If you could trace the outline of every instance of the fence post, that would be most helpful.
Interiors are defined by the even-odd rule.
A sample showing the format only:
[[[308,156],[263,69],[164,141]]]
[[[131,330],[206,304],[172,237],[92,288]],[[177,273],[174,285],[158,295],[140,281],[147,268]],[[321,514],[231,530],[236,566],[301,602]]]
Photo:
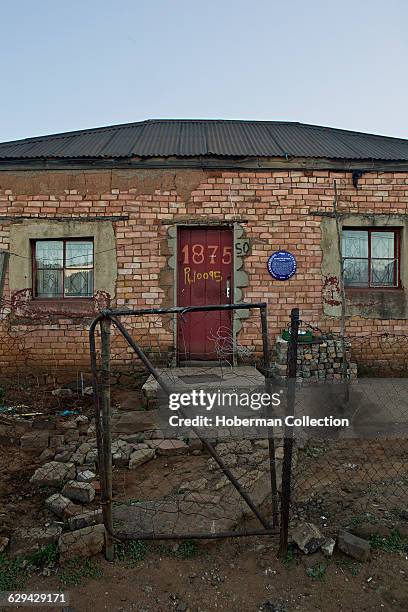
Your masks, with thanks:
[[[276,475],[275,444],[273,428],[268,428],[268,443],[269,453],[270,475],[271,484],[272,506],[272,524],[275,528],[279,523],[279,512],[277,486]],[[260,309],[263,349],[263,365],[264,371],[266,392],[271,396],[270,363],[270,353],[267,316],[267,307],[263,305]],[[271,409],[269,405],[268,410],[268,416],[270,416]]]
[[[280,534],[280,541],[279,556],[282,557],[286,556],[288,548],[288,538],[290,510],[291,478],[293,446],[293,427],[284,427],[284,453],[282,469],[281,517]],[[297,370],[297,355],[299,324],[299,308],[294,308],[291,312],[291,322],[290,337],[288,349],[287,378],[287,395],[286,416],[293,416],[295,411],[296,378]]]
[[[110,318],[106,317],[101,320],[100,326],[101,330],[101,399],[102,421],[102,450],[103,468],[101,476],[101,487],[103,511],[104,523],[106,529],[105,552],[105,558],[109,561],[113,561],[114,557],[113,524],[112,507],[112,465],[111,442],[111,431],[110,414],[111,410],[110,399],[110,341],[111,323]]]

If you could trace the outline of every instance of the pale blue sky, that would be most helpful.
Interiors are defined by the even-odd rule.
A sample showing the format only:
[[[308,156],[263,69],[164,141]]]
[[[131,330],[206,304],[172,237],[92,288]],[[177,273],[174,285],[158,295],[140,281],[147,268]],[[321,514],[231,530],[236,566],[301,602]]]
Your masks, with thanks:
[[[1,62],[0,141],[152,118],[228,118],[299,121],[408,138],[408,2],[404,0],[307,0],[278,1],[274,0],[116,0],[1,0],[0,5],[0,58]]]

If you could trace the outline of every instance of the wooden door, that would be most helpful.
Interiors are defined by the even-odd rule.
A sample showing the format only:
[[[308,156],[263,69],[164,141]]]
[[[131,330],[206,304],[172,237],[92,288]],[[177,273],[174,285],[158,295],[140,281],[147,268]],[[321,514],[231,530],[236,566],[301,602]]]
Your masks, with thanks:
[[[178,275],[177,302],[178,306],[192,306],[233,303],[233,231],[229,228],[178,228]],[[228,348],[232,350],[232,311],[212,311],[186,314],[178,317],[177,336],[178,360],[213,360],[227,356]]]

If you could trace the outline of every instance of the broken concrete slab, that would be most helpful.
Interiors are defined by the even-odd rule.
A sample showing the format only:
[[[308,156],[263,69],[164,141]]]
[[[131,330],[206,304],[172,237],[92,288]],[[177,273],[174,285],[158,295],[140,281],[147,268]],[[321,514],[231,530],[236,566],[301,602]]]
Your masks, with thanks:
[[[28,451],[42,451],[48,447],[49,441],[50,436],[49,431],[41,431],[37,430],[34,432],[30,432],[23,435],[20,439],[20,444],[22,449]]]
[[[122,433],[128,435],[156,428],[158,423],[157,410],[151,410],[149,411],[142,411],[124,412],[116,416],[112,417],[112,434]]]
[[[90,483],[96,478],[96,474],[92,471],[88,469],[86,469],[82,471],[78,471],[77,477],[77,481],[79,482],[83,482]]]
[[[73,503],[70,499],[59,493],[57,493],[52,495],[45,500],[45,504],[48,509],[59,517],[65,519],[69,518],[82,511],[82,508]]]
[[[36,552],[48,545],[57,541],[62,531],[61,525],[53,525],[43,528],[39,527],[29,528],[20,528],[15,530],[11,539],[9,551],[9,554],[14,557],[19,556],[26,556]]]
[[[103,523],[103,515],[101,509],[97,509],[97,510],[89,512],[78,514],[72,517],[68,521],[69,527],[71,531],[75,531],[83,528]]]
[[[95,490],[93,486],[89,483],[83,482],[79,482],[72,480],[65,484],[62,490],[62,494],[69,498],[70,500],[77,501],[83,503],[88,503],[92,502],[95,497]]]
[[[295,527],[292,531],[291,538],[305,554],[313,553],[319,549],[321,545],[325,540],[325,538],[317,527],[312,523],[304,522]]]
[[[344,530],[339,532],[338,541],[338,548],[343,552],[359,561],[364,562],[369,558],[370,554],[370,543],[367,541]]]
[[[63,563],[71,559],[82,557],[89,557],[97,554],[102,551],[105,541],[105,529],[103,525],[99,524],[98,525],[87,527],[62,534],[59,539],[58,543],[60,555],[60,561]]]
[[[323,553],[326,557],[331,557],[333,554],[334,548],[336,543],[334,539],[332,538],[328,538],[321,544],[321,549]]]
[[[134,469],[150,460],[154,458],[155,454],[155,450],[147,448],[149,449],[141,449],[132,453],[129,460],[129,469]]]
[[[45,464],[37,469],[31,478],[30,482],[37,485],[56,486],[75,477],[76,470],[74,463],[62,463],[57,461],[53,461]]]
[[[188,454],[188,447],[186,443],[181,440],[176,440],[165,439],[163,440],[152,440],[148,442],[149,448],[156,450],[159,455],[172,456],[177,455]]]
[[[91,446],[87,443],[85,442],[81,444],[80,445],[77,450],[73,453],[70,460],[77,465],[82,465],[84,462],[88,453],[91,449]]]

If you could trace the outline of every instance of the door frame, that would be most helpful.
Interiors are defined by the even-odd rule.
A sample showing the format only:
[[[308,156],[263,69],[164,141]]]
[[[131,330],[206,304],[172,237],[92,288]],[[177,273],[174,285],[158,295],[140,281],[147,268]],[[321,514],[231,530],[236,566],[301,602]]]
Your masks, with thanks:
[[[229,229],[232,234],[232,256],[231,269],[232,273],[231,292],[231,303],[234,303],[236,298],[236,285],[235,281],[236,273],[236,255],[235,248],[237,224],[234,222],[225,222],[219,221],[215,222],[203,221],[204,222],[178,223],[176,226],[176,230],[174,254],[175,259],[174,272],[173,304],[177,307],[178,293],[178,261],[179,229],[222,229],[224,230]],[[173,339],[175,350],[175,361],[174,366],[178,367],[180,363],[178,347],[178,316],[174,314]],[[237,330],[236,319],[236,311],[231,310],[231,326],[233,346],[233,365],[236,365],[236,350],[235,352]]]

